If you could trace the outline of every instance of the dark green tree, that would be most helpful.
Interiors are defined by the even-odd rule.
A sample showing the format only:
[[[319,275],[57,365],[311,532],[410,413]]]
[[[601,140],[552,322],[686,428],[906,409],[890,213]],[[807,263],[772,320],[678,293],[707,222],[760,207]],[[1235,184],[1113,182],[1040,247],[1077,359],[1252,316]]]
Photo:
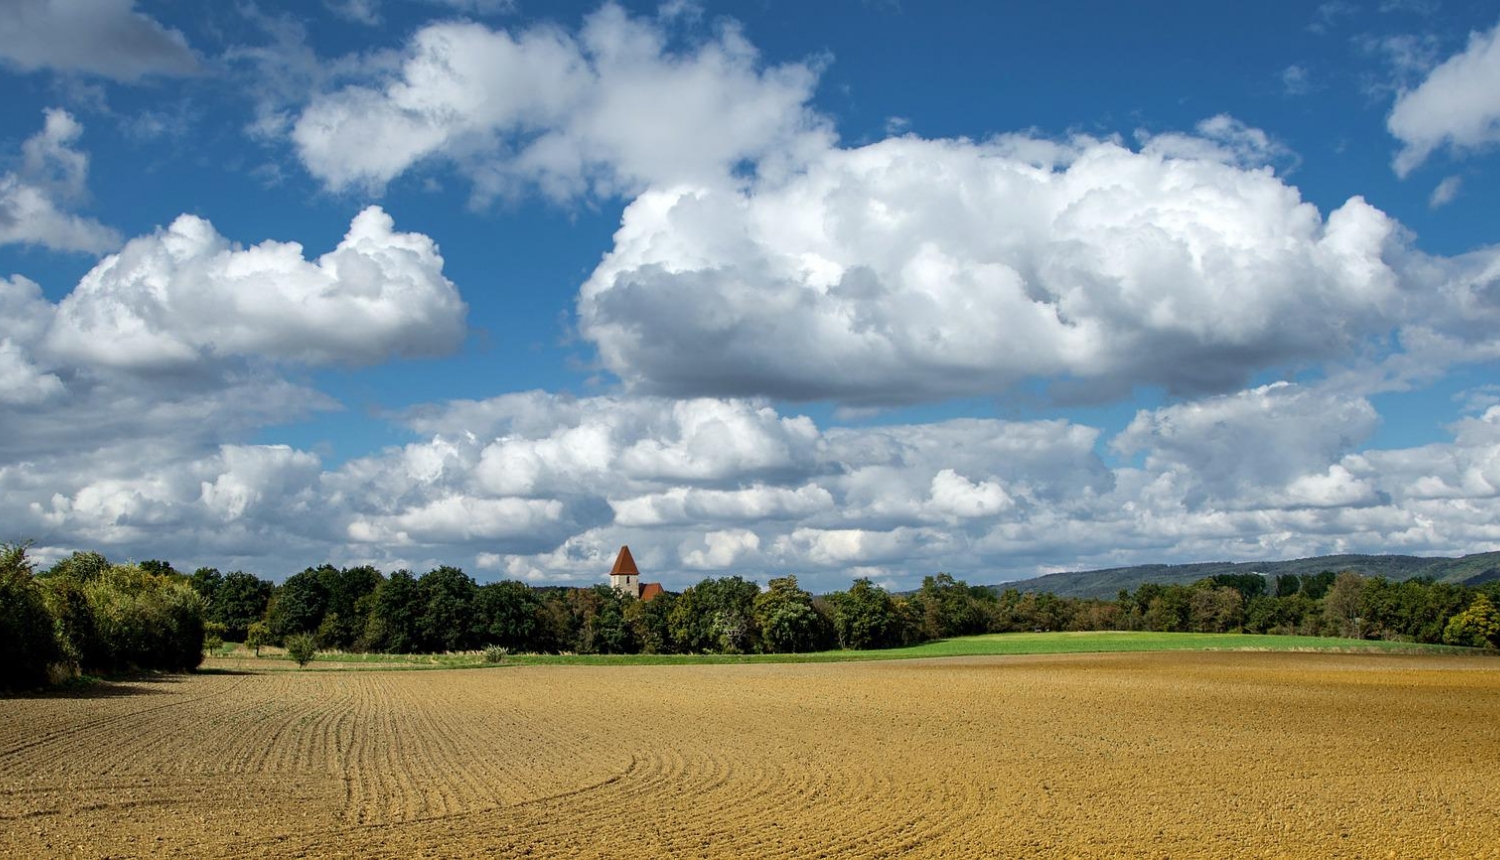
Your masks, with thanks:
[[[479,586],[475,601],[476,622],[483,644],[504,646],[514,652],[538,649],[537,633],[539,624],[538,614],[542,601],[536,592],[524,583],[516,581],[501,581]]]
[[[423,610],[419,620],[421,650],[436,652],[467,650],[478,646],[479,629],[475,610],[478,587],[472,578],[458,568],[441,566],[423,575],[419,581],[423,599]]]
[[[632,632],[625,618],[626,603],[634,602],[634,598],[622,596],[609,586],[600,584],[589,588],[569,589],[568,600],[576,633],[574,649],[580,653],[620,654],[634,653],[637,649]]]
[[[946,573],[923,577],[921,588],[912,599],[913,610],[918,619],[922,636],[927,640],[986,632],[988,619],[987,604],[995,603],[993,593],[985,589],[972,589],[965,583]]]
[[[1028,629],[1024,624],[1020,616],[1019,609],[1022,599],[1022,594],[1018,589],[1011,587],[1003,590],[999,595],[994,606],[991,611],[988,626],[988,632],[1016,632]]]
[[[678,595],[665,592],[648,601],[627,601],[624,610],[625,621],[630,627],[632,635],[641,652],[651,654],[673,653],[675,649],[671,631],[670,616]]]
[[[1335,571],[1325,570],[1317,574],[1302,576],[1300,581],[1301,593],[1314,601],[1324,597],[1338,575]]]
[[[1291,595],[1283,596],[1264,595],[1253,599],[1246,603],[1244,628],[1247,632],[1261,634],[1289,634],[1297,629],[1301,619],[1299,614],[1293,611],[1296,605],[1296,590],[1292,589]]]
[[[222,583],[224,578],[222,574],[218,569],[210,567],[199,567],[189,578],[189,584],[200,595],[211,612],[218,589]]]
[[[336,568],[330,565],[324,565],[316,569],[326,597],[323,614],[316,631],[319,648],[346,650],[356,648],[370,611],[373,594],[384,577],[374,568],[366,565],[347,568]]]
[[[226,639],[230,641],[244,641],[250,625],[264,618],[274,589],[272,584],[253,575],[239,571],[234,571],[222,577],[210,596],[205,594],[208,619],[224,626]]]
[[[827,600],[832,609],[833,622],[840,648],[853,650],[878,649],[900,644],[903,638],[899,616],[894,602],[889,594],[866,578],[856,579],[849,590],[828,595]]]
[[[419,651],[423,645],[421,619],[426,607],[424,591],[410,571],[397,570],[376,588],[362,643],[366,649],[388,653],[413,653]]]
[[[1157,595],[1147,603],[1144,618],[1146,629],[1158,632],[1184,632],[1190,629],[1192,590],[1187,586],[1173,584],[1158,587]]]
[[[1074,606],[1072,602],[1047,592],[1032,592],[1022,595],[1013,610],[1015,622],[1015,629],[1031,631],[1052,631],[1065,630],[1071,628]]]
[[[1248,573],[1244,574],[1220,574],[1208,578],[1201,583],[1212,588],[1228,587],[1239,592],[1243,600],[1247,601],[1255,597],[1261,596],[1267,592],[1267,578],[1259,574]]]
[[[757,585],[738,576],[707,578],[685,590],[674,603],[670,615],[670,628],[677,650],[693,653],[719,652],[728,653],[746,653],[756,649],[758,634],[755,624],[754,600],[760,591]]]
[[[1295,574],[1277,575],[1276,580],[1274,594],[1277,597],[1289,597],[1300,592],[1302,588],[1301,578]]]
[[[328,604],[328,588],[324,568],[308,568],[287,578],[275,591],[267,612],[267,622],[273,636],[278,641],[284,641],[285,637],[297,633],[315,633],[322,623]]]
[[[1448,620],[1463,610],[1471,598],[1469,590],[1461,586],[1440,583],[1424,578],[1414,578],[1396,583],[1377,576],[1366,579],[1361,595],[1360,615],[1367,637],[1429,643],[1442,642]]]
[[[827,637],[822,616],[814,608],[812,595],[800,588],[795,575],[770,579],[767,590],[757,595],[754,601],[755,620],[760,631],[764,651],[779,653],[797,653],[817,650],[825,645]]]
[[[162,560],[152,559],[139,562],[139,567],[143,570],[149,573],[168,578],[174,578],[183,576],[170,563]]]

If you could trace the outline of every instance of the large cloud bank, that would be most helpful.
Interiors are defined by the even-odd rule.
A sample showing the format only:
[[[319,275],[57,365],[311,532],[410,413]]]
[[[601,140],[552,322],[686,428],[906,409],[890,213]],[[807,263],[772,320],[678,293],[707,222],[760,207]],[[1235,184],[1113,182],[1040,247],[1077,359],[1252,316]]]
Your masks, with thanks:
[[[871,428],[825,428],[753,401],[606,396],[580,399],[534,392],[432,408],[407,419],[421,440],[329,469],[313,454],[282,446],[215,442],[119,445],[72,457],[0,467],[0,517],[65,546],[75,541],[126,552],[138,549],[223,564],[239,559],[275,577],[320,559],[399,566],[457,562],[481,574],[544,581],[591,581],[601,574],[620,543],[632,543],[644,565],[679,585],[707,572],[798,573],[817,588],[841,587],[855,573],[895,582],[938,568],[985,581],[1034,573],[1061,555],[1085,565],[1228,557],[1244,559],[1351,551],[1445,552],[1500,537],[1500,406],[1455,424],[1451,441],[1411,450],[1360,450],[1376,424],[1369,402],[1324,390],[1283,383],[1145,412],[1115,438],[1072,422],[971,419]],[[1106,465],[1101,444],[1131,456],[1138,465]]]
[[[1408,252],[1398,224],[1357,197],[1324,217],[1266,167],[1243,164],[1246,152],[1223,135],[1243,128],[1222,116],[1203,125],[1200,135],[1153,138],[1137,151],[1110,140],[1049,141],[1015,136],[985,143],[899,138],[856,149],[828,149],[801,173],[744,187],[681,185],[649,191],[629,206],[611,252],[581,290],[580,330],[597,344],[604,364],[635,388],[674,394],[733,393],[894,404],[1001,392],[1029,379],[1058,380],[1072,397],[1114,398],[1139,385],[1158,385],[1180,395],[1228,391],[1262,368],[1302,366],[1349,354],[1368,338],[1387,334],[1412,307],[1401,265]]]

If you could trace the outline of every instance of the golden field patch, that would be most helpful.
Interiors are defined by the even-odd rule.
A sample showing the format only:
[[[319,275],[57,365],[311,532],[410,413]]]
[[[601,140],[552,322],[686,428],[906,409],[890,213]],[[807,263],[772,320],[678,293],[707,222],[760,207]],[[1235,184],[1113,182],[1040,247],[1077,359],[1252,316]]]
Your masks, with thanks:
[[[359,857],[702,858],[919,857],[1076,858],[1493,858],[1500,829],[1500,662],[1486,658],[1280,653],[1149,653],[966,658],[872,663],[649,666],[529,666],[479,670],[316,672],[180,676],[103,686],[83,693],[0,699],[0,857]]]

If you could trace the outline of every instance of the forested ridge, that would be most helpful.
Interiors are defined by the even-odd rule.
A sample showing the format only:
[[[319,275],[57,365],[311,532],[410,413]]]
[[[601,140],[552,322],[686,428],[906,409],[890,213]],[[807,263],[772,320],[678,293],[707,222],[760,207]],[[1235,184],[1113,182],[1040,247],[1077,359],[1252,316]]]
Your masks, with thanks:
[[[1500,579],[1500,551],[1455,557],[1424,557],[1397,555],[1346,554],[1277,561],[1192,563],[1174,565],[1152,564],[1051,574],[994,587],[997,591],[1009,586],[1021,591],[1050,592],[1061,596],[1082,597],[1113,597],[1122,589],[1132,590],[1146,583],[1169,584],[1189,584],[1212,576],[1251,573],[1271,579],[1290,574],[1304,576],[1328,570],[1346,571],[1393,580],[1420,578],[1442,583],[1476,585]]]
[[[0,670],[0,688],[34,687],[79,672],[192,669],[201,662],[204,643],[243,642],[253,648],[284,644],[296,637],[324,650],[397,653],[452,652],[498,647],[517,652],[604,654],[651,653],[795,653],[836,649],[879,649],[962,635],[1024,631],[1100,630],[1321,635],[1495,648],[1500,645],[1500,581],[1473,586],[1413,578],[1399,580],[1328,570],[1305,574],[1218,573],[1187,584],[1148,582],[1105,599],[971,585],[942,572],[925,578],[917,591],[896,595],[863,578],[844,590],[814,596],[792,575],[774,578],[764,587],[738,576],[712,577],[645,602],[618,594],[610,586],[534,588],[516,580],[480,584],[459,568],[442,566],[420,575],[402,569],[387,575],[370,566],[312,566],[276,584],[245,572],[201,568],[188,575],[159,560],[117,565],[98,553],[80,552],[38,572],[21,545],[5,545],[0,556],[0,652],[16,656]]]

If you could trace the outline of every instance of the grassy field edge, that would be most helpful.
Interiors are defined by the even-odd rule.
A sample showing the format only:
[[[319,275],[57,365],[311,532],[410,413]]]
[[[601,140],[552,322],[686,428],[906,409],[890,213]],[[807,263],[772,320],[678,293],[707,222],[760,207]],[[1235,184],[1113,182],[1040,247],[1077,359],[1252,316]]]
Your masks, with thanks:
[[[1307,636],[1277,636],[1250,634],[1172,633],[1104,631],[988,634],[940,640],[903,648],[863,651],[829,651],[800,654],[592,655],[558,654],[511,654],[500,663],[486,663],[481,652],[422,655],[321,652],[304,671],[334,671],[368,669],[400,669],[407,670],[532,665],[642,666],[647,665],[711,665],[765,663],[820,663],[987,656],[1166,651],[1283,651],[1337,653],[1382,653],[1480,655],[1493,652],[1451,646]],[[206,659],[202,671],[211,672],[250,668],[288,669],[291,662],[279,649],[265,649],[259,659],[242,650],[215,654]]]

